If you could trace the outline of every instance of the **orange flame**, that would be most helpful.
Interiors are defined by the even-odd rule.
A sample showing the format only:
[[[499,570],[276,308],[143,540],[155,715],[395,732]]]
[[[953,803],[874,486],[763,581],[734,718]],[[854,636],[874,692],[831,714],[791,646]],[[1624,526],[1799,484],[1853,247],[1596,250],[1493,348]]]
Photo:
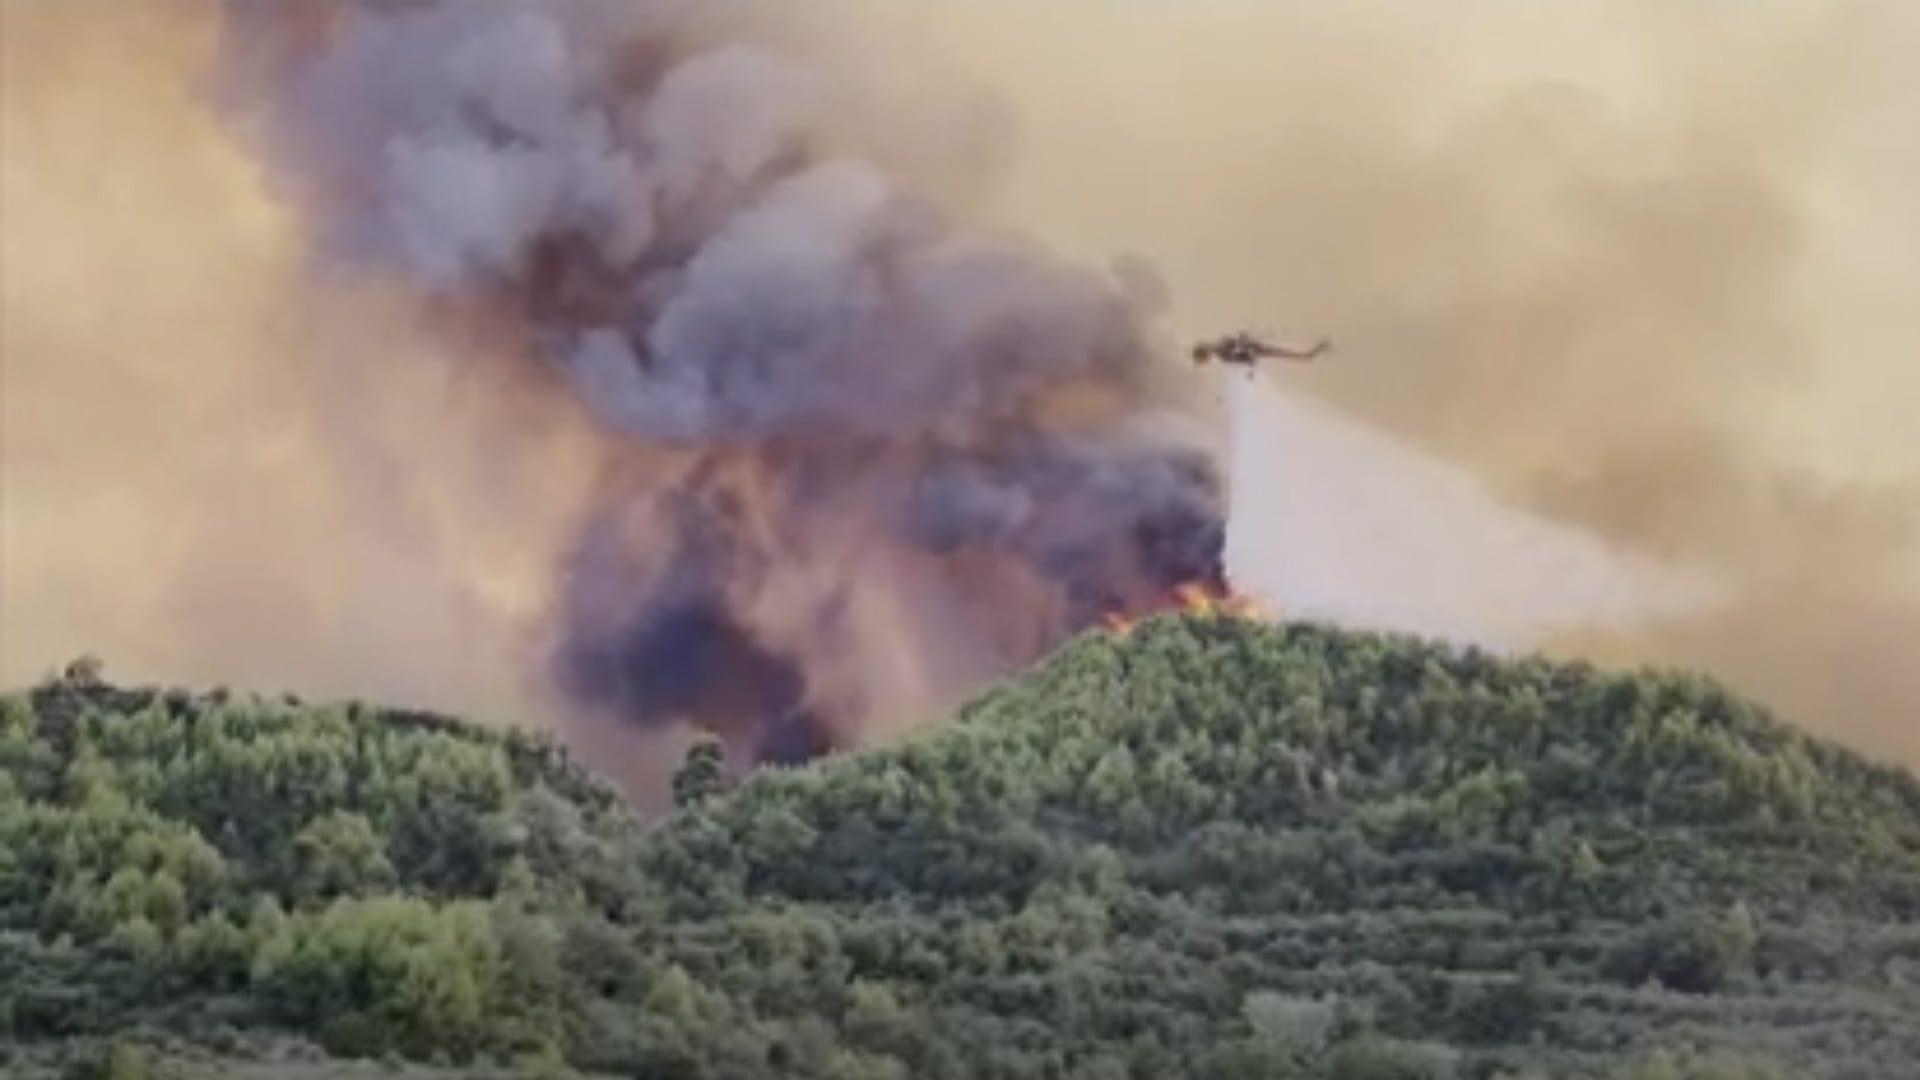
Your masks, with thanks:
[[[1190,613],[1204,615],[1213,614],[1215,609],[1215,597],[1204,585],[1196,583],[1187,583],[1175,587],[1174,594],[1178,607]]]
[[[1204,617],[1221,617],[1267,622],[1270,617],[1265,607],[1255,598],[1204,582],[1185,582],[1175,587],[1167,600],[1139,613],[1112,612],[1104,616],[1102,622],[1108,632],[1123,636],[1135,626],[1138,620],[1163,612],[1171,611]]]

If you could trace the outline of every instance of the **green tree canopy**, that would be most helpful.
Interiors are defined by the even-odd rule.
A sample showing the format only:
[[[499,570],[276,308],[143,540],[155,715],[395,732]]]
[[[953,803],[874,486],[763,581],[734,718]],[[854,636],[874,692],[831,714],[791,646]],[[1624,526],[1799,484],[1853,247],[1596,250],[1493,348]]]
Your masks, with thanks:
[[[1075,1080],[1198,1077],[1871,1077],[1900,1075],[1920,1052],[1920,786],[1912,776],[1800,734],[1700,677],[1491,656],[1402,638],[1168,615],[1121,639],[1089,635],[915,739],[727,783],[717,743],[697,741],[674,781],[679,811],[644,822],[553,742],[414,713],[57,680],[0,700],[0,1067],[7,1075],[893,1077]]]

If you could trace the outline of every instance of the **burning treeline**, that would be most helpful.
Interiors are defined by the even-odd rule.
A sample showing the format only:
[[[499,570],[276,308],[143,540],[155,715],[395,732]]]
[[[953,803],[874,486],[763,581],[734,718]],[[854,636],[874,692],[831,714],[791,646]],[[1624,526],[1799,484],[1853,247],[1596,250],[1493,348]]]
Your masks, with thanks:
[[[230,7],[233,117],[269,163],[274,184],[313,223],[315,270],[393,278],[439,303],[449,326],[502,325],[519,341],[517,393],[567,395],[601,436],[597,487],[556,577],[547,671],[576,711],[615,724],[655,727],[685,721],[719,732],[745,758],[809,757],[882,721],[915,718],[1024,663],[1107,614],[1154,607],[1183,582],[1223,588],[1221,488],[1209,455],[1167,421],[1179,414],[1152,324],[1162,292],[1140,266],[1085,270],[966,217],[964,186],[997,137],[991,111],[914,118],[981,132],[984,142],[931,149],[862,104],[871,90],[782,50],[779,21],[753,5],[574,1],[548,4],[461,2]]]

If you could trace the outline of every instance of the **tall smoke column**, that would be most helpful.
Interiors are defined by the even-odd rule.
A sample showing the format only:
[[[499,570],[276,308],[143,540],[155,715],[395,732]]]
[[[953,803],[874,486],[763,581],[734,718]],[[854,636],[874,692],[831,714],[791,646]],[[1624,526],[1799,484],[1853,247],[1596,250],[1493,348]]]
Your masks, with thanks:
[[[318,271],[391,279],[444,303],[449,324],[502,323],[525,340],[526,392],[570,393],[606,434],[607,464],[557,588],[551,671],[579,710],[618,725],[710,727],[752,758],[798,758],[937,708],[1034,657],[1107,611],[1149,604],[1181,580],[1219,581],[1223,510],[1216,473],[1201,444],[1178,431],[1176,399],[1149,328],[1164,292],[1137,263],[1095,274],[965,215],[968,190],[988,180],[1007,137],[992,109],[914,116],[906,127],[844,68],[809,67],[772,10],[734,4],[463,2],[231,7],[233,122],[262,148],[284,193],[315,223]],[[906,136],[924,124],[981,135],[954,146]]]

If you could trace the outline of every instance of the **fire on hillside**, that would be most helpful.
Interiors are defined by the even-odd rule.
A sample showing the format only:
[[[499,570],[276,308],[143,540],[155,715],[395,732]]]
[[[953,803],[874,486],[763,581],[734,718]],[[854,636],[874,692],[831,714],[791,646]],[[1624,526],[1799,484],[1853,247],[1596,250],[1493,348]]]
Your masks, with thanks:
[[[1119,635],[1128,634],[1140,620],[1164,613],[1175,612],[1201,616],[1236,618],[1257,621],[1270,621],[1271,615],[1265,605],[1249,595],[1237,592],[1230,587],[1202,581],[1183,583],[1174,588],[1164,601],[1140,612],[1129,613],[1111,612],[1103,617],[1102,624],[1107,631]]]

